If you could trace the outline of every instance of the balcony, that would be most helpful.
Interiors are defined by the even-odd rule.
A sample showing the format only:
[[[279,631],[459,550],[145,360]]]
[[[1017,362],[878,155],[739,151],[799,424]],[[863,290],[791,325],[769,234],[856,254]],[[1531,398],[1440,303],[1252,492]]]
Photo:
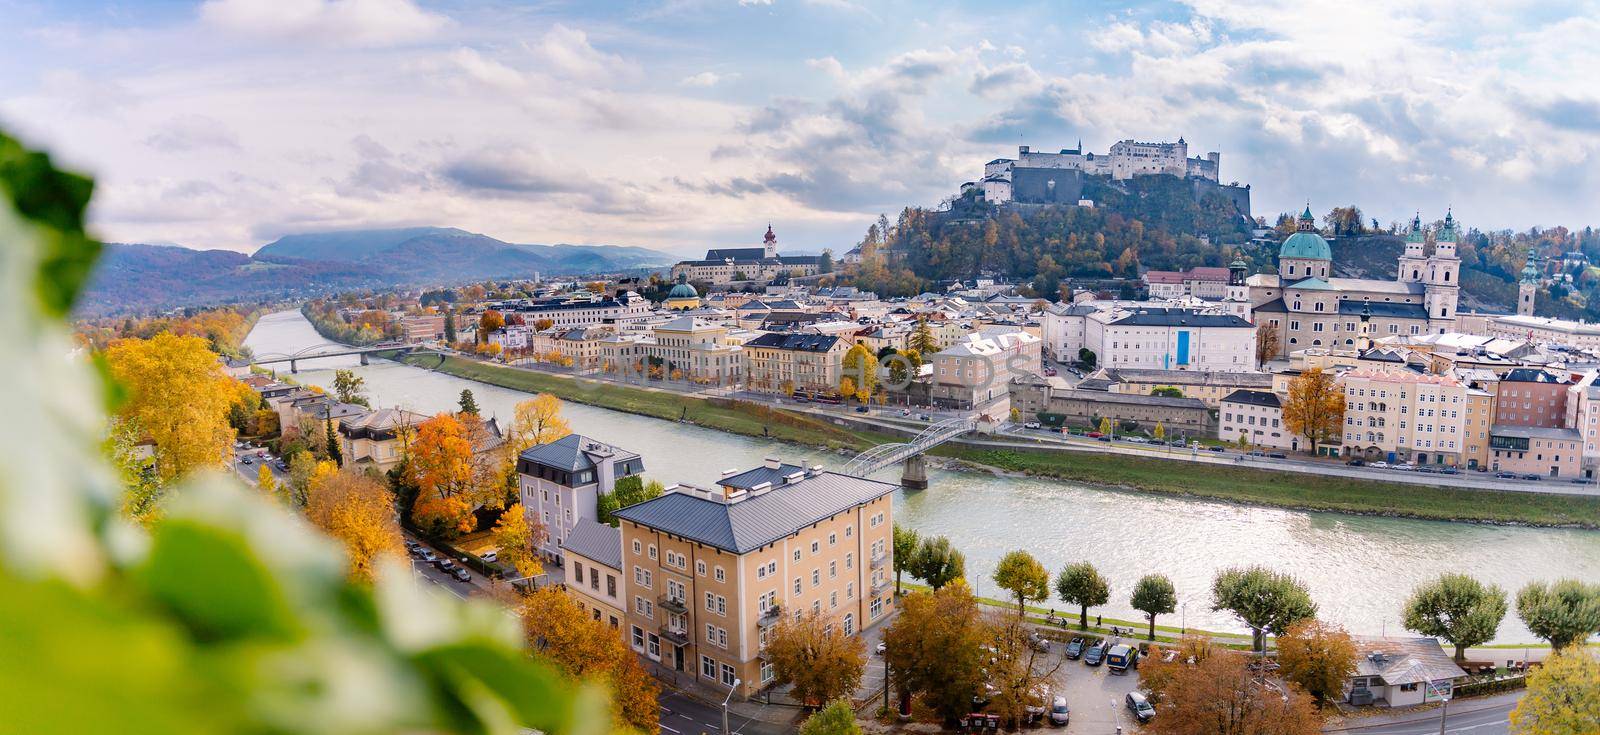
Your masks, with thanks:
[[[870,591],[872,596],[877,596],[881,594],[892,586],[892,581],[886,577],[872,584]]]
[[[676,645],[681,646],[688,645],[689,641],[686,628],[675,627],[668,623],[660,626],[660,632],[663,638]]]
[[[659,599],[659,607],[669,612],[680,614],[685,614],[687,610],[685,601],[681,598],[668,595],[662,595]]]
[[[885,566],[888,562],[889,556],[885,551],[872,557],[870,561],[870,568],[876,570]]]
[[[774,605],[761,613],[756,622],[759,628],[768,628],[776,624],[781,618],[780,606]]]

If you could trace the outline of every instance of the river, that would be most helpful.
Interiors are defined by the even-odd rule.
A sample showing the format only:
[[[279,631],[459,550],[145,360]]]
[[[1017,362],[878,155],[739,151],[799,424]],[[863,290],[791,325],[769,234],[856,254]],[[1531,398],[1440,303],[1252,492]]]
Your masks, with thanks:
[[[1284,510],[1110,489],[1080,484],[931,469],[929,490],[895,494],[895,520],[925,534],[947,535],[967,556],[968,575],[982,595],[1005,597],[988,576],[999,558],[1010,549],[1026,548],[1054,572],[1071,561],[1091,560],[1112,583],[1111,602],[1099,610],[1108,616],[1132,621],[1141,617],[1126,604],[1134,582],[1145,573],[1162,572],[1172,578],[1184,610],[1158,620],[1162,625],[1188,622],[1209,630],[1245,631],[1230,614],[1209,610],[1209,584],[1217,569],[1230,565],[1261,564],[1294,574],[1307,584],[1324,617],[1361,634],[1400,633],[1400,607],[1414,585],[1446,572],[1463,572],[1504,587],[1511,596],[1527,581],[1565,577],[1600,580],[1600,532],[1479,525]],[[562,411],[574,431],[641,453],[649,477],[665,483],[711,484],[723,470],[754,466],[767,456],[837,467],[846,459],[837,455],[567,402]],[[364,378],[374,407],[397,406],[430,413],[454,409],[462,389],[471,389],[483,412],[509,422],[515,404],[527,394],[381,360],[362,367],[354,356],[303,361],[297,381],[330,387],[334,368],[351,368]],[[298,312],[283,312],[262,317],[245,341],[257,354],[289,353],[324,341]],[[1518,643],[1534,640],[1514,614],[1514,601],[1495,642]],[[898,469],[887,471],[883,479],[894,481]]]

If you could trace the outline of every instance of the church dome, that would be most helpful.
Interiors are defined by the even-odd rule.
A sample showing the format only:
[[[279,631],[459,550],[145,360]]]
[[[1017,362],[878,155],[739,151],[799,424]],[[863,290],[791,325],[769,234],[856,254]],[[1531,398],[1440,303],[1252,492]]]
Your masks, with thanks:
[[[1316,232],[1300,231],[1292,235],[1281,244],[1279,255],[1279,259],[1295,258],[1331,260],[1331,249],[1326,239]]]
[[[686,282],[680,282],[671,289],[668,294],[668,299],[694,299],[698,298],[698,294],[695,288]]]

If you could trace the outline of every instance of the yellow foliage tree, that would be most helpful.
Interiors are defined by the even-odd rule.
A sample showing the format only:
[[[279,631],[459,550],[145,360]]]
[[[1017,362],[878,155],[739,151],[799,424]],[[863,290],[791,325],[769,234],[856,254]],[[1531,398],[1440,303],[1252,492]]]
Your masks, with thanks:
[[[514,480],[516,458],[524,451],[532,447],[556,441],[572,433],[569,425],[561,415],[562,403],[556,396],[546,393],[518,403],[515,408],[513,420],[503,445],[502,458],[502,470],[509,486]]]
[[[536,522],[530,522],[521,503],[514,503],[504,511],[493,530],[493,540],[497,548],[497,559],[511,565],[519,577],[530,577],[538,574],[543,570],[535,549],[544,540],[545,532],[543,525]]]
[[[469,493],[473,486],[472,445],[465,436],[466,430],[456,417],[446,414],[439,414],[421,424],[412,443],[409,466],[414,480],[422,493],[442,499]]]
[[[857,391],[855,381],[849,377],[845,377],[840,380],[839,391],[840,395],[844,397],[850,397],[855,395]]]
[[[197,468],[223,466],[228,461],[235,432],[228,422],[229,409],[242,399],[241,384],[226,374],[205,339],[162,333],[148,339],[117,340],[104,354],[111,373],[128,395],[117,416],[131,425],[130,430],[153,441],[156,471],[163,483],[184,477]]]
[[[643,670],[636,655],[624,644],[621,636],[604,622],[590,618],[566,593],[552,587],[544,587],[522,598],[519,611],[527,637],[536,657],[544,659],[574,677],[602,682],[610,691],[614,731],[634,730],[651,735],[660,733],[656,684]]]
[[[264,463],[258,467],[257,490],[264,495],[273,496],[275,497],[277,493],[277,484],[275,478],[269,466]]]
[[[847,396],[855,395],[861,403],[866,403],[877,387],[879,362],[877,358],[865,344],[857,343],[846,352],[842,359],[842,371],[846,378],[852,380],[855,387],[854,391],[846,391],[841,388],[841,393]]]
[[[1550,657],[1528,676],[1527,692],[1510,715],[1511,730],[1518,735],[1576,735],[1600,732],[1600,652],[1580,647],[1571,647]]]
[[[403,536],[397,519],[391,494],[386,487],[371,477],[351,470],[326,475],[314,482],[306,510],[307,519],[344,545],[349,561],[349,573],[352,578],[367,583],[372,582],[377,561],[384,556],[400,557],[404,555]]]
[[[1318,446],[1338,436],[1343,420],[1345,408],[1345,398],[1343,392],[1334,380],[1333,375],[1319,368],[1311,368],[1290,381],[1287,398],[1282,409],[1284,421],[1289,430],[1305,438],[1310,444],[1314,454]]]

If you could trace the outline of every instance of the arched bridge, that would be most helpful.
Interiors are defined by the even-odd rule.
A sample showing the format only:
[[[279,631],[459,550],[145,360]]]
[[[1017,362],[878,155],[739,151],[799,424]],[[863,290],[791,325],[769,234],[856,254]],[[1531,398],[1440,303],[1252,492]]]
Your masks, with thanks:
[[[416,346],[395,342],[381,343],[363,347],[357,347],[329,342],[325,342],[303,348],[293,353],[267,353],[255,355],[251,361],[251,365],[263,365],[287,362],[290,366],[291,373],[298,373],[298,361],[311,359],[358,355],[363,366],[367,364],[371,353],[393,351],[403,354],[412,351]]]
[[[906,463],[902,484],[908,488],[922,489],[927,487],[924,453],[934,447],[974,430],[977,424],[970,418],[954,418],[934,423],[908,442],[881,444],[866,450],[854,458],[839,471],[843,474],[865,477],[902,461]]]

